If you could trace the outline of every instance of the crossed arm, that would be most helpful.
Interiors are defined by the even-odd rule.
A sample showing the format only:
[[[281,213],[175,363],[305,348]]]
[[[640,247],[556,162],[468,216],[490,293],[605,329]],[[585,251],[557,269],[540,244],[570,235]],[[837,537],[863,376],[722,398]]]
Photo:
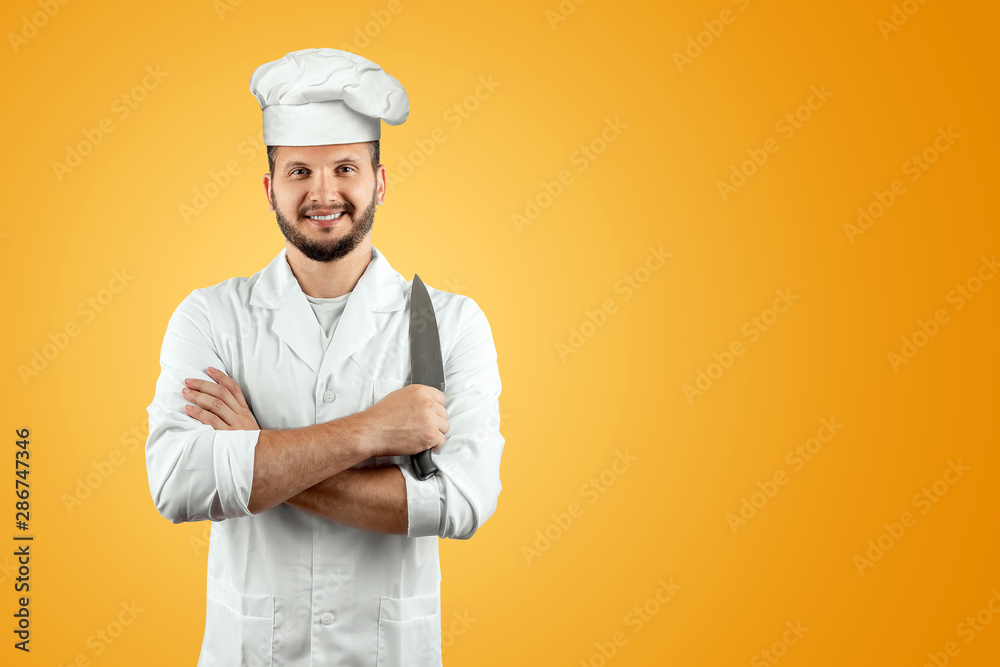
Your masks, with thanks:
[[[406,535],[408,526],[407,498],[404,478],[398,466],[389,465],[362,469],[352,468],[337,474],[290,498],[285,502],[298,508],[340,523],[371,531]]]
[[[225,370],[208,318],[209,307],[201,290],[196,290],[177,307],[169,322],[161,351],[161,370],[153,400],[148,407],[150,422],[145,452],[151,497],[161,515],[175,523],[209,519],[217,521],[259,514],[284,502],[336,522],[372,531],[467,540],[493,515],[501,489],[499,471],[504,439],[499,430],[499,397],[501,389],[496,353],[488,321],[473,300],[465,299],[458,306],[454,340],[448,341],[445,371],[449,384],[448,396],[434,387],[412,384],[388,393],[367,409],[339,419],[297,428],[261,429],[236,381],[214,368],[204,375],[201,370],[212,366]],[[437,458],[439,473],[426,480],[416,479],[406,464],[371,468],[355,466],[374,457],[404,457],[431,448],[442,450]]]
[[[261,430],[253,415],[238,384],[219,369],[209,368],[208,373],[213,382],[191,378],[186,379],[182,395],[193,404],[185,406],[188,415],[216,430],[260,430],[254,465],[254,477],[249,501],[251,512],[258,513],[282,502],[342,524],[376,532],[406,535],[408,524],[407,499],[405,481],[400,468],[394,465],[358,469],[351,466],[367,458],[371,450],[371,426],[361,414],[303,429],[281,430]],[[310,485],[306,472],[320,469],[319,476],[326,474],[317,460],[311,459],[309,451],[330,450],[331,440],[338,440],[343,456],[333,462],[333,469],[341,470]],[[277,466],[275,459],[281,457],[285,464],[293,452],[298,452],[297,460],[291,465]],[[288,490],[304,484],[309,485],[287,497]]]

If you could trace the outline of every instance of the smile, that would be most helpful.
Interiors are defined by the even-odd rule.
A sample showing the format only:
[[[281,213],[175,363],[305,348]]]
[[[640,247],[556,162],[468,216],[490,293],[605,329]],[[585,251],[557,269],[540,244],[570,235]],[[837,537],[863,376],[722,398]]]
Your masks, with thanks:
[[[334,214],[322,216],[306,216],[313,220],[322,221],[328,221],[338,219],[344,212]]]

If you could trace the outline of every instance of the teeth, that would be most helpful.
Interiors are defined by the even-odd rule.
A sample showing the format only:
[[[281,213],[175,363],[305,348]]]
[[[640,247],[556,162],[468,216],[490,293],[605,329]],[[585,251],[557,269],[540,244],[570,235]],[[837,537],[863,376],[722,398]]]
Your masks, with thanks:
[[[325,216],[307,216],[312,219],[322,221],[327,221],[336,219],[340,217],[343,213],[343,212]]]

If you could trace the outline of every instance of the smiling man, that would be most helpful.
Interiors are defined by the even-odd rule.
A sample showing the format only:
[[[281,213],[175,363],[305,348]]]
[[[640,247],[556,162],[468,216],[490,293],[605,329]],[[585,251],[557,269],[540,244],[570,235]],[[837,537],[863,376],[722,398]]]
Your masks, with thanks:
[[[212,520],[208,563],[206,624],[198,665],[441,665],[439,538],[468,539],[493,515],[501,489],[499,470],[504,440],[499,431],[500,378],[491,330],[483,311],[468,297],[428,288],[438,324],[447,391],[411,382],[409,343],[411,282],[395,271],[370,241],[376,207],[385,201],[386,173],[378,158],[381,120],[395,126],[406,120],[409,101],[400,83],[366,58],[334,49],[306,49],[259,67],[251,79],[251,90],[261,104],[270,171],[263,177],[264,190],[286,244],[263,271],[191,291],[168,321],[160,356],[161,371],[150,406],[146,454],[150,493],[159,512],[174,523]],[[423,480],[414,475],[409,456],[431,449],[437,473]]]
[[[280,228],[287,240],[306,257],[316,262],[328,263],[346,256],[367,238],[373,226],[376,205],[383,202],[385,177],[384,168],[378,164],[378,150],[371,144],[351,144],[340,146],[321,146],[289,147],[284,150],[277,179],[282,181],[283,200],[293,207],[302,202],[293,218],[297,221],[307,218],[313,225],[305,224],[302,231],[282,213],[282,204],[276,204],[273,183],[278,147],[269,147],[268,154],[270,172],[264,176],[264,187]],[[332,175],[340,181],[345,200],[339,205],[325,204],[308,198],[309,191],[317,185],[309,181],[328,158],[337,166]],[[357,209],[352,200],[360,201],[367,194],[368,202],[357,217]],[[366,169],[361,157],[362,153],[370,155],[371,169]],[[344,232],[344,225],[340,218],[346,215],[350,220],[350,232]],[[320,232],[318,240],[309,236],[309,230]],[[364,192],[364,187],[372,180],[370,193]]]

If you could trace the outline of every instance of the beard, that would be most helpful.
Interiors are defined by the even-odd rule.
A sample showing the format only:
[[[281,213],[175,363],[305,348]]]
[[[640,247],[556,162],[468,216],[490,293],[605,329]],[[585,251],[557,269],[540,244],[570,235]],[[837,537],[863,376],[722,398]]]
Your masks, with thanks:
[[[275,214],[278,225],[286,239],[308,258],[314,261],[328,263],[339,259],[347,255],[356,248],[372,229],[376,205],[376,188],[373,188],[371,201],[359,217],[354,218],[355,207],[348,202],[345,202],[344,215],[350,215],[353,221],[350,233],[342,237],[324,241],[313,240],[305,235],[282,214],[280,207],[275,204]],[[299,216],[303,217],[308,213],[308,208],[299,210]],[[271,194],[272,201],[275,201],[272,185]],[[334,228],[329,228],[331,233]]]

